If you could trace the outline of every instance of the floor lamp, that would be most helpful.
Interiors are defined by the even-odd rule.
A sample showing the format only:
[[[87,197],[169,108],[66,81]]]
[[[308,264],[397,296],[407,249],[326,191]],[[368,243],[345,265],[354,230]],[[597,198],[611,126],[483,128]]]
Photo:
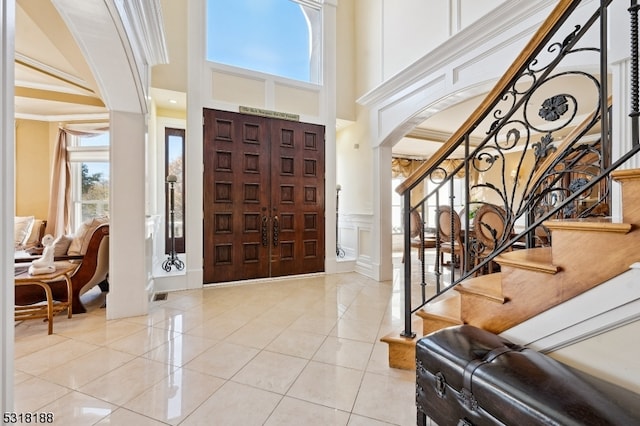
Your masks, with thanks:
[[[339,193],[341,189],[341,185],[338,184],[336,187],[336,255],[338,258],[342,258],[346,255],[345,254],[344,250],[340,247],[339,240],[339,229],[338,225],[339,221]]]
[[[169,215],[170,225],[169,229],[170,233],[171,247],[168,259],[163,262],[162,267],[168,273],[174,265],[178,271],[184,269],[184,263],[177,256],[175,245],[175,225],[174,194],[175,190],[174,186],[177,181],[177,177],[174,175],[168,175],[165,182],[169,185],[170,203]]]

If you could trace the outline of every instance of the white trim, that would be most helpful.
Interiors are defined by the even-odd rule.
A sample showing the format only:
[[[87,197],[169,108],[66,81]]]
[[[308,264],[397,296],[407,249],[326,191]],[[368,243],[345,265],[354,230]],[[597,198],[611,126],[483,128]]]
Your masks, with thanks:
[[[109,112],[104,113],[86,114],[85,113],[81,114],[53,115],[44,115],[34,114],[16,113],[14,118],[18,119],[33,120],[47,122],[61,122],[84,121],[102,121],[109,120]]]
[[[116,0],[116,6],[120,15],[123,19],[125,30],[129,36],[129,41],[134,41],[137,45],[138,50],[142,51],[146,63],[150,66],[169,63],[169,57],[163,27],[162,9],[159,0]]]
[[[0,163],[3,174],[0,186],[0,225],[2,229],[0,241],[0,271],[2,271],[2,284],[0,288],[0,333],[2,341],[0,351],[0,367],[1,371],[0,386],[0,407],[2,412],[13,411],[14,363],[14,327],[15,323],[13,317],[14,286],[9,284],[13,282],[13,249],[12,226],[15,206],[14,193],[15,177],[14,173],[15,165],[15,141],[14,98],[14,63],[15,29],[15,0],[0,0],[0,50],[2,54],[2,61],[0,65]]]

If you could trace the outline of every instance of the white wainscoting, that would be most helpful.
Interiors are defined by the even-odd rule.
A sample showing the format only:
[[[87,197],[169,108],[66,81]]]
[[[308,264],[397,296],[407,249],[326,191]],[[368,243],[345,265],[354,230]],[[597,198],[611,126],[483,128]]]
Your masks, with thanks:
[[[374,278],[372,255],[373,251],[373,214],[341,214],[339,218],[339,236],[338,240],[341,247],[345,253],[345,257],[341,260],[353,262],[353,270],[366,276]]]

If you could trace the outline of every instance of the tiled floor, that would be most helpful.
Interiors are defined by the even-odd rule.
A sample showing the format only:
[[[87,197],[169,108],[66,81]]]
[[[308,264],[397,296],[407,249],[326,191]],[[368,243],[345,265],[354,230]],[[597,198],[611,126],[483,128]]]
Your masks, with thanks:
[[[271,282],[170,293],[166,301],[153,302],[148,316],[106,321],[105,310],[96,306],[89,314],[55,318],[54,335],[46,336],[46,324],[38,321],[23,322],[15,327],[15,412],[52,412],[58,425],[307,425],[415,425],[414,373],[387,368],[387,346],[378,340],[382,335],[402,329],[402,292],[397,278],[392,282],[377,282],[355,273],[334,275],[280,280]]]

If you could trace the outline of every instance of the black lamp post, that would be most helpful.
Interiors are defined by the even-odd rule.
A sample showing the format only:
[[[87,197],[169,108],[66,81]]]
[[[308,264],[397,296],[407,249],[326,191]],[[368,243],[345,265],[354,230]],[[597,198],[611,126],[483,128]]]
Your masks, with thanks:
[[[338,258],[342,258],[346,255],[345,254],[344,250],[340,247],[339,240],[339,230],[338,226],[339,216],[339,193],[341,189],[341,185],[338,184],[336,187],[336,255]]]
[[[163,262],[162,267],[168,273],[174,265],[178,271],[184,269],[184,263],[178,258],[175,247],[175,222],[174,199],[175,184],[178,178],[174,175],[168,175],[165,181],[169,184],[170,202],[169,216],[170,224],[169,231],[170,229],[171,249],[168,258]]]

